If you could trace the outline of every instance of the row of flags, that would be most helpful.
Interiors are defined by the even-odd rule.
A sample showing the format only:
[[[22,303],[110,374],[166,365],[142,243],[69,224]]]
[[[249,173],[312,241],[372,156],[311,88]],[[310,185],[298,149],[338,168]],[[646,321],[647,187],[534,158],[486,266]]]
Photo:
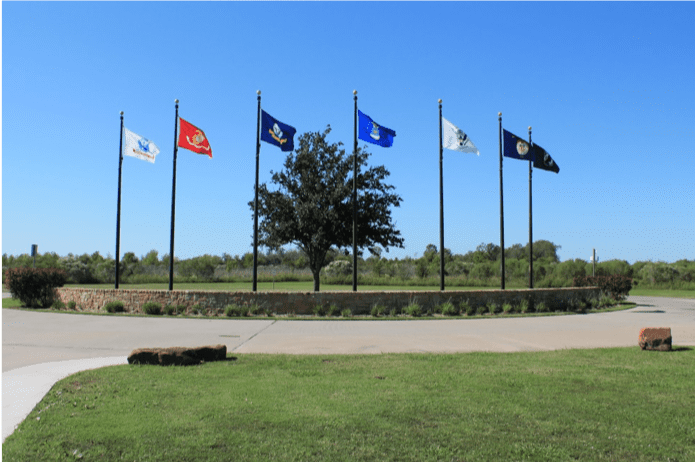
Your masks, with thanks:
[[[531,160],[535,168],[559,173],[559,168],[547,151],[537,144],[531,144],[507,130],[503,130],[503,153],[505,157],[522,160]],[[282,151],[287,152],[294,150],[294,142],[295,128],[279,121],[263,110],[261,110],[261,140],[279,147]],[[179,117],[179,123],[177,146],[212,158],[212,148],[203,130]],[[377,123],[362,111],[358,111],[359,128],[358,136],[361,140],[384,147],[392,147],[395,135],[395,131]],[[153,163],[160,150],[155,143],[125,128],[123,154]],[[442,117],[442,146],[447,149],[467,153],[481,154],[465,132],[446,119]]]

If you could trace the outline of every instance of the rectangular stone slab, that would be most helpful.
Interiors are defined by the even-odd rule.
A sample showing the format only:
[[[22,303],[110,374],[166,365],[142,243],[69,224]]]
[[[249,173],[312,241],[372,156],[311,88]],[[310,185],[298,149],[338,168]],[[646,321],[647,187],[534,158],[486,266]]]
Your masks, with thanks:
[[[670,351],[672,346],[671,328],[666,327],[658,328],[649,327],[651,328],[642,328],[639,334],[638,343],[641,349],[645,350]]]

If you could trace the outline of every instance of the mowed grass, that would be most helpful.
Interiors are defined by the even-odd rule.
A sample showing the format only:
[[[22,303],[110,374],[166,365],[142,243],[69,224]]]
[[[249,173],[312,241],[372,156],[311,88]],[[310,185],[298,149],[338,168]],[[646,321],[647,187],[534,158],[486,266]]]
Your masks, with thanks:
[[[329,461],[462,461],[466,460],[597,461],[695,461],[695,409],[691,387],[695,380],[695,349],[681,348],[669,353],[641,351],[636,347],[525,353],[402,354],[346,356],[242,355],[227,361],[188,367],[116,366],[78,373],[58,382],[1,447],[4,461],[83,460],[227,461],[232,460]]]
[[[634,296],[644,296],[663,297],[682,298],[686,298],[695,299],[695,290],[662,289],[635,288],[630,291],[629,295]]]

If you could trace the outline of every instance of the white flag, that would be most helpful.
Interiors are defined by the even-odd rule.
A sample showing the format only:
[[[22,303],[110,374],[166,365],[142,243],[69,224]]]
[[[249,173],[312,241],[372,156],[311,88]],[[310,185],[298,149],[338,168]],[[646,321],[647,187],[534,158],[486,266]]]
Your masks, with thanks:
[[[477,148],[464,132],[443,117],[442,118],[442,129],[443,147],[451,150],[474,153],[479,156],[479,152]]]
[[[141,159],[153,163],[155,162],[155,157],[160,151],[158,147],[151,141],[138,135],[124,127],[125,133],[125,141],[123,154]]]

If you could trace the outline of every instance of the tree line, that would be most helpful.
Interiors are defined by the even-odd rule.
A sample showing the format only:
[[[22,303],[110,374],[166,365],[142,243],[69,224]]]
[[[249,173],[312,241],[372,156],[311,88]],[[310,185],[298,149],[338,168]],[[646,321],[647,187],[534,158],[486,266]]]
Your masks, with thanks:
[[[420,257],[385,258],[378,246],[368,258],[358,258],[359,285],[425,285],[438,286],[440,266],[438,248],[430,243]],[[596,263],[596,275],[623,275],[633,279],[633,285],[657,288],[695,289],[695,260],[683,259],[672,263],[641,261],[631,264],[623,260],[613,260]],[[500,247],[492,243],[481,243],[476,249],[463,254],[453,254],[448,248],[444,250],[446,286],[500,287]],[[248,252],[242,255],[204,255],[186,259],[175,258],[174,270],[176,282],[250,282],[254,254]],[[60,256],[53,252],[36,255],[36,268],[57,268],[66,271],[68,284],[115,283],[115,259],[110,255],[104,257],[98,251],[91,254]],[[562,247],[544,239],[533,243],[534,287],[567,287],[572,285],[573,278],[592,275],[593,263],[580,259],[560,261],[556,252]],[[306,255],[301,249],[279,250],[258,254],[259,281],[310,281],[315,280]],[[137,256],[132,252],[124,253],[120,263],[122,283],[164,283],[168,281],[169,256],[165,254],[160,257],[157,250],[152,250],[145,255]],[[526,287],[528,283],[528,245],[515,244],[505,249],[505,279],[507,287]],[[326,254],[326,266],[320,271],[324,282],[330,284],[351,284],[352,270],[352,256],[332,247]],[[2,268],[33,267],[34,258],[27,254],[17,256],[2,254]]]

